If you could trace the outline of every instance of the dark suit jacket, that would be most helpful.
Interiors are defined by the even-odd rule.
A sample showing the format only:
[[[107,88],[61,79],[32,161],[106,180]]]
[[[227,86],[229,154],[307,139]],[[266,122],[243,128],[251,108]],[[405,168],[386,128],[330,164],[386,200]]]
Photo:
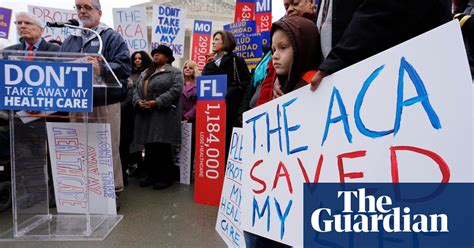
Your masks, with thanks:
[[[55,45],[57,44],[50,43],[41,38],[41,43],[40,43],[38,48],[37,51],[47,51],[52,52],[59,51],[60,47],[61,46]],[[4,50],[19,50],[17,51],[25,50],[26,46],[25,42],[23,40],[23,42],[4,48]]]
[[[325,60],[320,65],[319,69],[329,73],[333,73],[396,45],[443,24],[451,19],[451,1],[447,0],[330,0],[333,1],[332,32],[332,49]]]

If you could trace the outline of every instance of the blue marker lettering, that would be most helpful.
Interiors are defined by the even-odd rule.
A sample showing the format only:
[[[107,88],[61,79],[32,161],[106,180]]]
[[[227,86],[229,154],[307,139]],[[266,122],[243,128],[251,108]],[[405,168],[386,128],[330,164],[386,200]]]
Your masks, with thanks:
[[[296,125],[289,127],[288,128],[287,108],[287,107],[293,103],[298,99],[294,98],[289,101],[284,103],[283,106],[284,125],[285,131],[286,141],[287,155],[293,154],[299,152],[304,151],[308,149],[308,146],[304,146],[298,147],[292,150],[290,150],[290,141],[289,132],[293,132],[298,130],[301,126],[300,125]]]
[[[380,131],[374,131],[367,129],[363,122],[362,121],[360,115],[360,110],[366,93],[371,84],[374,80],[384,68],[384,64],[378,68],[372,72],[372,73],[367,79],[364,83],[357,97],[354,108],[354,117],[356,126],[361,134],[371,138],[376,138],[384,136],[394,132],[394,130]]]
[[[262,117],[264,115],[269,115],[265,112],[263,113],[262,113],[253,117],[246,121],[247,124],[251,122],[253,122],[253,154],[255,154],[256,150],[256,140],[257,134],[256,125],[256,121]]]
[[[344,129],[347,138],[350,143],[352,143],[352,134],[351,136],[346,110],[338,89],[334,86],[330,101],[330,105],[329,105],[327,118],[326,125],[325,129],[321,146],[323,146],[328,134],[329,126],[330,124],[340,122],[338,121],[343,121]],[[337,99],[338,103],[340,112],[340,116],[333,118],[331,118],[333,105],[335,96]]]
[[[277,213],[281,223],[280,234],[280,239],[282,240],[284,236],[285,228],[285,221],[288,215],[292,205],[292,200],[290,200],[287,206],[284,214],[283,215],[279,203],[276,198],[274,198],[275,206],[276,204]]]
[[[270,124],[269,115],[266,116],[267,132],[267,152],[270,152],[271,148],[270,150],[271,144],[270,145],[271,138],[271,134],[278,132],[278,136],[280,152],[282,151],[282,142],[280,118],[281,116],[280,107],[279,103],[276,107],[277,117],[277,128],[271,129],[270,128]]]
[[[437,115],[431,105],[428,96],[426,89],[422,80],[415,69],[412,65],[408,63],[404,57],[402,57],[400,65],[399,72],[397,103],[396,117],[395,121],[394,130],[394,135],[396,135],[399,130],[403,108],[405,106],[410,106],[416,103],[421,102],[422,105],[427,114],[433,128],[437,129],[441,129],[441,124],[439,119]],[[418,96],[404,101],[403,99],[404,79],[404,74],[405,70],[407,72],[416,89]]]
[[[271,231],[270,230],[270,207],[269,196],[267,196],[267,197],[263,206],[263,207],[262,211],[259,211],[259,208],[258,203],[255,197],[254,195],[253,202],[252,221],[252,227],[255,226],[255,219],[256,215],[255,214],[257,213],[260,220],[264,215],[266,211],[267,213],[267,232]]]

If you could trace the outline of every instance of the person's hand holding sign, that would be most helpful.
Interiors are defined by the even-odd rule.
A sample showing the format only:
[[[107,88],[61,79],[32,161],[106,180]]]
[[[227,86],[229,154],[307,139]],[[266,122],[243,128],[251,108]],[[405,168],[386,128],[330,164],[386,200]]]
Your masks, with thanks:
[[[325,76],[327,76],[327,73],[325,71],[319,70],[314,76],[311,80],[311,84],[310,89],[311,91],[315,91],[319,86]]]

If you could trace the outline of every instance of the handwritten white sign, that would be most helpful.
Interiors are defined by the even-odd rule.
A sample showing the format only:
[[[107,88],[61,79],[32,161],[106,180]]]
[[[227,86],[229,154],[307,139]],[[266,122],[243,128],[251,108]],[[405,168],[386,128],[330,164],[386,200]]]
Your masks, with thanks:
[[[244,230],[293,246],[303,247],[303,182],[472,182],[472,83],[463,41],[458,22],[453,21],[325,78],[316,92],[310,92],[309,85],[244,114],[244,165],[242,211],[242,224]]]
[[[114,8],[113,11],[114,30],[121,34],[127,44],[129,49],[131,52],[143,50],[148,51],[147,31],[146,20],[146,9],[144,7],[140,7],[136,8]]]
[[[192,129],[192,123],[181,123],[181,143],[174,156],[174,164],[180,168],[180,183],[190,185],[191,181],[191,165],[192,137],[193,134]]]
[[[245,241],[243,231],[241,227],[241,211],[240,207],[242,198],[242,194],[241,190],[242,186],[242,180],[243,166],[242,159],[243,139],[242,128],[234,128],[232,134],[225,175],[218,215],[215,228],[216,230],[229,247],[235,247],[240,248],[245,247]]]
[[[152,45],[152,49],[156,47],[161,44],[169,46],[173,50],[173,54],[175,58],[184,58],[184,41],[185,33],[186,11],[185,9],[176,8],[159,5],[153,5]]]
[[[86,124],[80,123],[63,123],[47,122],[47,128],[48,142],[50,155],[57,209],[59,213],[85,213],[88,211],[93,214],[107,214],[116,215],[115,191],[113,167],[110,125],[105,123]]]
[[[36,16],[46,25],[47,22],[66,22],[71,19],[78,19],[77,12],[72,9],[61,9],[48,7],[28,5],[28,12]],[[51,40],[55,40],[64,41],[66,37],[70,35],[74,30],[66,27],[64,28],[52,28],[45,26],[45,28],[42,37],[47,41]]]

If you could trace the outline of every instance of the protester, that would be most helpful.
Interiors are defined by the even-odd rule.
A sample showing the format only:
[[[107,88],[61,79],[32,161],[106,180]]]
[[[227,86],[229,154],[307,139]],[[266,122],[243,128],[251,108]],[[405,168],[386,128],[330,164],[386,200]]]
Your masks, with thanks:
[[[136,51],[131,55],[132,67],[132,73],[128,79],[127,90],[127,96],[125,100],[121,102],[121,108],[120,153],[122,168],[122,172],[124,181],[124,185],[128,185],[128,176],[132,176],[139,175],[144,168],[143,167],[142,155],[143,145],[133,143],[133,134],[135,118],[135,110],[132,102],[133,96],[133,92],[136,86],[138,79],[142,72],[152,65],[152,60],[146,51]],[[132,165],[136,163],[136,167],[128,167]]]
[[[106,68],[105,62],[108,64],[122,85],[122,88],[94,88],[93,97],[93,101],[94,105],[93,112],[88,114],[89,118],[89,122],[106,123],[110,124],[113,159],[114,180],[116,193],[123,191],[124,186],[122,172],[119,149],[120,139],[120,112],[121,108],[120,101],[124,100],[126,94],[127,80],[131,71],[130,55],[127,45],[119,33],[116,32],[111,28],[100,22],[102,14],[101,6],[99,0],[75,0],[75,9],[84,28],[92,29],[100,34],[104,46],[101,52],[106,61],[101,61],[96,57],[89,57],[88,60],[93,66],[95,76],[99,75],[113,85],[115,79],[110,77],[109,71]],[[87,31],[78,31],[68,36],[61,46],[60,52],[91,53],[95,53],[99,52],[99,40],[93,32]]]
[[[197,64],[193,61],[186,61],[183,66],[184,84],[183,91],[181,95],[182,111],[182,120],[187,122],[194,123],[196,115],[195,107],[196,103],[196,79],[199,74]]]
[[[447,22],[451,19],[451,1],[439,0],[419,0],[415,1],[403,0],[390,0],[380,1],[376,0],[356,1],[332,0],[324,0],[319,3],[317,22],[321,35],[321,45],[324,58],[316,74],[311,81],[311,90],[315,90],[325,76],[333,73],[414,37]]]
[[[303,86],[308,85],[312,76],[317,72],[313,69],[318,67],[321,58],[320,47],[318,39],[313,39],[320,35],[314,22],[304,17],[296,16],[289,17],[273,23],[271,31],[272,64],[276,74],[275,81],[278,81],[281,86],[282,93],[285,94]],[[272,240],[249,233],[245,231],[246,247],[286,247],[287,246]]]
[[[257,67],[256,72],[263,69],[258,67],[266,67],[266,73],[260,77],[262,81],[261,84],[260,94],[257,101],[256,105],[258,106],[270,101],[276,97],[283,95],[283,93],[280,88],[280,86],[276,77],[276,73],[272,63],[271,59],[268,59],[267,65],[263,64]],[[313,12],[313,6],[311,0],[284,0],[283,2],[285,9],[285,16],[282,18],[297,16],[306,16],[311,19],[314,19]],[[266,55],[271,57],[271,54]]]
[[[151,66],[153,62],[148,53],[147,52],[142,50],[143,51],[136,51],[131,55],[132,67],[132,72],[129,78],[129,85],[131,80],[133,85],[136,85],[137,80],[141,74],[141,73],[147,69]]]
[[[318,41],[319,33],[314,22],[304,17],[296,16],[284,19],[273,24],[271,32],[272,44],[272,60],[277,76],[282,92],[285,94],[308,84],[309,80],[304,79],[305,74],[315,73],[314,69],[319,65],[321,56],[320,51],[320,45]]]
[[[180,98],[183,87],[183,75],[179,69],[170,65],[174,61],[173,52],[168,46],[160,45],[152,51],[153,65],[146,70],[140,77],[133,96],[133,104],[137,110],[136,113],[134,135],[134,142],[140,144],[145,144],[145,166],[149,171],[146,179],[139,183],[141,187],[153,186],[156,190],[167,188],[172,185],[178,174],[177,174],[173,163],[172,144],[180,144],[181,140],[181,107]]]
[[[35,51],[45,51],[54,52],[59,50],[60,48],[58,45],[49,43],[45,41],[42,37],[44,30],[44,24],[35,15],[25,12],[20,12],[16,14],[16,19],[15,23],[17,30],[17,34],[21,37],[22,41],[18,44],[7,47],[3,50],[16,50],[29,51],[33,53]],[[27,57],[30,54],[26,54]]]
[[[238,56],[233,52],[236,46],[236,42],[232,33],[228,31],[218,31],[213,34],[212,49],[214,56],[212,61],[206,64],[201,75],[212,75],[227,74],[227,92],[225,97],[226,105],[226,158],[228,153],[233,127],[238,127],[242,125],[241,121],[242,109],[241,102],[248,88],[251,77],[246,63],[243,58]]]

